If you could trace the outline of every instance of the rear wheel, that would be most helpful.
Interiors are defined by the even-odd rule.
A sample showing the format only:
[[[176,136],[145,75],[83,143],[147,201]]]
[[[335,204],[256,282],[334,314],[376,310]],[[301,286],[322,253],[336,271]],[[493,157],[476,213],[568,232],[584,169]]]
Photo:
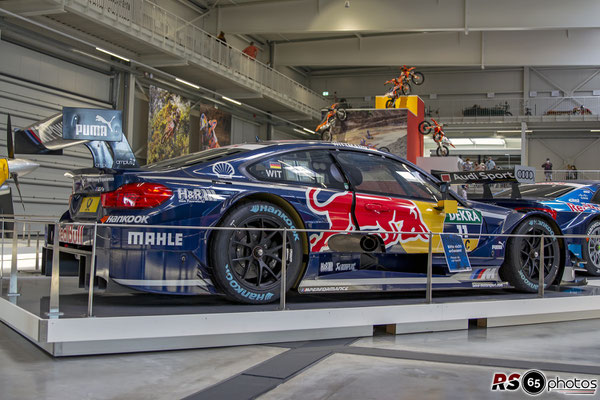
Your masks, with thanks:
[[[443,144],[436,149],[436,152],[437,156],[445,157],[449,155],[449,148]]]
[[[332,139],[331,129],[326,129],[326,130],[322,132],[321,137],[322,140],[325,141],[329,142],[333,140]]]
[[[224,218],[222,227],[257,228],[259,230],[217,230],[211,248],[211,255],[213,275],[217,284],[230,299],[237,302],[253,304],[271,303],[280,297],[282,258],[283,252],[283,231],[270,229],[294,228],[295,224],[290,216],[278,206],[264,202],[249,202],[238,207]],[[290,289],[297,280],[302,268],[302,239],[299,233],[291,230],[287,232],[286,244],[287,252],[286,289]]]
[[[420,85],[424,83],[424,75],[420,72],[414,72],[411,77],[412,82],[416,85]]]
[[[389,153],[390,151],[388,147],[382,146],[384,147],[379,147],[378,150],[382,151],[387,152]]]
[[[432,125],[429,121],[423,120],[425,121],[420,122],[418,126],[418,128],[419,132],[423,135],[427,135],[431,132],[432,126]]]
[[[524,292],[536,292],[539,288],[540,255],[541,235],[544,234],[544,285],[548,286],[555,280],[560,269],[560,245],[551,226],[543,219],[536,217],[532,217],[521,223],[513,233],[527,235],[537,235],[533,237],[511,237],[508,241],[504,264],[500,269],[500,277],[508,282],[517,289]]]
[[[344,121],[347,117],[347,113],[345,109],[340,108],[340,109],[337,110],[337,116],[340,121]]]
[[[600,276],[600,238],[592,238],[589,236],[595,236],[600,235],[600,220],[596,220],[591,223],[586,232],[587,240],[586,238],[586,243],[583,247],[583,254],[584,258],[587,262],[585,266],[588,272],[592,275],[596,276]]]

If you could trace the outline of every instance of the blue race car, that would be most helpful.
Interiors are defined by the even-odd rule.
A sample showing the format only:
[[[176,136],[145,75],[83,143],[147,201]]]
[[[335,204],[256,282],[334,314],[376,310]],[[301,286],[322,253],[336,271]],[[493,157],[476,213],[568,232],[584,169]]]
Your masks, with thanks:
[[[544,233],[548,238],[545,262],[545,286],[560,279],[564,264],[562,240],[553,236],[560,231],[547,212],[534,210],[526,214],[498,206],[467,201],[448,191],[440,181],[408,162],[391,154],[360,146],[337,143],[288,141],[238,145],[206,150],[134,169],[90,169],[73,171],[74,189],[68,212],[63,215],[59,238],[62,246],[90,249],[93,228],[72,223],[98,221],[96,282],[107,289],[122,288],[165,294],[224,294],[234,301],[246,303],[267,303],[279,299],[283,246],[283,228],[287,229],[286,244],[286,286],[301,293],[425,289],[429,233],[451,233],[464,243],[471,266],[456,269],[446,262],[443,243],[435,234],[432,240],[434,289],[511,287],[530,292],[537,291],[539,260],[535,239],[499,237],[504,233]],[[89,265],[80,271],[80,276],[89,275]],[[521,257],[523,247],[529,249],[528,258]],[[195,227],[213,227],[218,229],[191,229]],[[341,230],[346,232],[325,232],[321,230]]]
[[[520,212],[543,211],[551,217],[561,234],[592,235],[600,235],[600,182],[588,181],[567,182],[552,182],[522,185],[501,191],[490,196],[479,200],[484,202],[514,209]],[[580,260],[585,261],[585,268],[590,275],[600,276],[600,240],[589,237],[585,239],[577,238],[565,238],[567,246],[567,263],[578,264]]]

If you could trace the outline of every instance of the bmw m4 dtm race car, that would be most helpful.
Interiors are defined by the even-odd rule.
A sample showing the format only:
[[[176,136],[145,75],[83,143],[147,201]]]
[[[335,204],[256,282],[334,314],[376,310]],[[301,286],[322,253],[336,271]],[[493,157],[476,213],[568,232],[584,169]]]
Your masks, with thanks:
[[[336,143],[290,141],[237,145],[207,150],[133,169],[112,169],[100,168],[73,171],[74,191],[60,228],[60,245],[90,250],[93,239],[93,225],[80,225],[76,223],[97,223],[96,252],[96,280],[108,289],[123,288],[166,294],[223,294],[234,301],[246,303],[273,302],[280,297],[282,258],[286,257],[286,290],[296,290],[301,293],[354,291],[359,292],[425,289],[430,232],[460,234],[472,267],[458,270],[448,266],[439,234],[432,236],[433,288],[438,289],[500,287],[511,286],[529,293],[538,289],[539,238],[505,237],[500,234],[544,234],[548,239],[545,250],[544,285],[560,280],[565,261],[565,242],[554,236],[560,232],[555,220],[546,211],[533,209],[521,212],[489,204],[468,201],[445,189],[440,181],[407,161],[390,154],[360,146]],[[283,228],[287,231],[284,251]]]

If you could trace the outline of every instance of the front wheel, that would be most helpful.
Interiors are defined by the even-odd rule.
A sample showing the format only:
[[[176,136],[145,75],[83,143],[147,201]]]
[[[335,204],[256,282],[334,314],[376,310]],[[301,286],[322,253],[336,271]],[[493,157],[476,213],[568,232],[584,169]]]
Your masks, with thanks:
[[[330,142],[332,141],[332,138],[331,129],[327,129],[323,131],[321,135],[321,138],[323,141]]]
[[[216,230],[210,247],[211,263],[215,283],[228,298],[238,303],[261,304],[274,302],[280,297],[283,250],[283,228],[288,228],[286,239],[286,289],[291,288],[297,280],[302,269],[303,247],[301,233],[294,231],[295,225],[293,218],[279,206],[265,202],[248,202],[237,207],[223,219],[221,227],[256,228],[256,230]]]
[[[519,291],[528,292],[536,292],[539,288],[539,276],[540,264],[544,267],[544,285],[549,286],[556,278],[560,269],[560,245],[551,226],[543,218],[533,217],[525,220],[515,229],[514,234],[525,235],[535,235],[526,237],[511,237],[508,241],[504,264],[499,270],[500,276],[503,280],[507,281]],[[544,261],[540,263],[540,247],[542,233],[544,237]]]
[[[347,117],[347,113],[345,109],[341,109],[341,108],[337,110],[337,118],[341,121],[347,120],[346,119]]]
[[[378,150],[385,152],[386,152],[390,153],[390,149],[388,147],[382,146],[384,147],[379,147]]]
[[[512,116],[513,114],[509,111],[505,111],[505,115],[508,116]]]
[[[424,75],[420,72],[414,72],[411,77],[412,82],[416,85],[420,85],[424,83]]]
[[[394,107],[395,99],[393,98],[389,98],[386,103],[386,108],[392,108]]]
[[[411,92],[411,87],[409,83],[404,83],[402,86],[402,91],[403,95],[408,96]]]
[[[424,120],[425,121],[420,122],[418,126],[418,128],[419,132],[423,135],[427,135],[430,133],[431,133],[432,128],[432,124],[428,121]]]
[[[596,237],[593,238],[589,236],[596,236],[600,235],[600,219],[592,222],[586,231],[586,236],[588,236],[586,243],[583,247],[583,256],[586,262],[585,267],[589,274],[596,276],[600,276],[600,238]]]
[[[437,156],[444,157],[448,156],[449,154],[449,148],[445,145],[440,145],[436,150],[436,152]]]

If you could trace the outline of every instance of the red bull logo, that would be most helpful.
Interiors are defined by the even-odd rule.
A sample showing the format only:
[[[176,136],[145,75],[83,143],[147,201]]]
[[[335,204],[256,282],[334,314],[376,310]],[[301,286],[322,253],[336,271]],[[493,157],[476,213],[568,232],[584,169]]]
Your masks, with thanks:
[[[352,206],[353,196],[351,192],[336,193],[323,202],[318,200],[318,196],[322,189],[312,188],[306,194],[307,204],[310,210],[316,214],[324,216],[328,220],[330,230],[343,231],[353,231],[357,229],[352,222]],[[337,233],[331,232],[320,232],[322,233],[310,235],[310,247],[312,252],[317,252],[329,249],[327,242],[330,237]]]
[[[429,229],[422,218],[421,212],[414,202],[404,199],[394,199],[386,197],[358,195],[356,209],[356,218],[361,231],[386,231],[399,233],[385,233],[379,234],[386,247],[390,247],[398,243],[404,243],[412,241],[427,241]],[[325,216],[331,230],[350,231],[357,230],[352,221],[352,203],[353,197],[351,192],[336,193],[324,201],[319,201],[318,196],[321,191],[320,189],[310,189],[306,195],[308,207],[316,214]],[[311,250],[316,252],[328,249],[327,241],[336,232],[323,232],[317,235],[312,235],[310,240]],[[368,207],[375,201],[386,207],[375,209]]]

